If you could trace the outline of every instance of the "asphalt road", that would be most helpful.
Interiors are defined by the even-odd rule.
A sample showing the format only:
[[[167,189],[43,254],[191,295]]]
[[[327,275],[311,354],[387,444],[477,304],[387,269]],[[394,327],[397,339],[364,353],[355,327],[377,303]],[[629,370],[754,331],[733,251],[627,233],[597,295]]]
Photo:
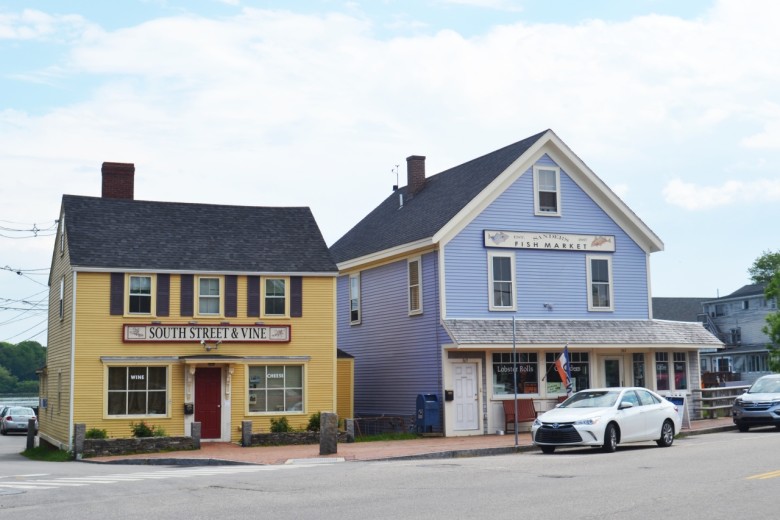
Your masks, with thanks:
[[[780,483],[780,432],[770,428],[741,433],[734,431],[677,439],[672,447],[664,450],[651,443],[618,448],[616,453],[604,454],[592,449],[561,450],[550,456],[535,452],[481,458],[391,462],[350,462],[260,466],[178,467],[101,465],[80,462],[58,463],[29,462],[13,454],[16,444],[21,452],[25,445],[24,436],[0,438],[0,518],[111,520],[148,518],[215,519],[273,519],[277,518],[356,519],[550,518],[604,519],[693,518],[771,518],[776,516],[776,498]]]

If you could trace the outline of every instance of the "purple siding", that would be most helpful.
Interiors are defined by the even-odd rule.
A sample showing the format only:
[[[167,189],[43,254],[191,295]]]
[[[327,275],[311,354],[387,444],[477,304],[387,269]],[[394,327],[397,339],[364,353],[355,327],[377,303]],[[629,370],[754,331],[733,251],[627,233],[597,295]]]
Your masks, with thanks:
[[[355,357],[355,411],[357,416],[379,414],[407,416],[415,414],[416,398],[419,393],[434,393],[442,400],[441,361],[440,337],[447,337],[439,323],[439,310],[437,256],[433,252],[422,256],[423,290],[423,314],[409,317],[407,290],[407,259],[361,272],[361,324],[350,326],[348,276],[341,276],[338,281],[337,299],[338,347]]]
[[[487,251],[483,241],[484,229],[615,235],[616,253],[605,253],[612,256],[613,312],[589,312],[587,300],[586,252],[505,249],[495,250],[515,253],[517,304],[516,316],[531,319],[628,319],[649,317],[646,254],[562,169],[560,174],[562,217],[534,216],[533,171],[529,169],[461,232],[445,246],[446,306],[447,318],[510,318],[511,312],[489,310]],[[549,165],[554,163],[546,156],[538,163]],[[543,303],[553,303],[553,311],[544,308]]]

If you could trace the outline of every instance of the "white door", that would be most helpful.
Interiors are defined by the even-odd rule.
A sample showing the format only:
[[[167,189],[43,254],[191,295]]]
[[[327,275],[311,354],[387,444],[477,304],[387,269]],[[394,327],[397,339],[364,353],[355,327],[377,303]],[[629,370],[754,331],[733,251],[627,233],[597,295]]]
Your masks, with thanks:
[[[623,365],[623,358],[618,356],[614,357],[604,357],[602,363],[604,387],[616,387],[625,386],[624,382]]]
[[[463,363],[454,365],[454,383],[455,393],[454,397],[455,415],[455,419],[454,430],[474,430],[478,429],[478,405],[477,382],[477,365],[473,363]]]

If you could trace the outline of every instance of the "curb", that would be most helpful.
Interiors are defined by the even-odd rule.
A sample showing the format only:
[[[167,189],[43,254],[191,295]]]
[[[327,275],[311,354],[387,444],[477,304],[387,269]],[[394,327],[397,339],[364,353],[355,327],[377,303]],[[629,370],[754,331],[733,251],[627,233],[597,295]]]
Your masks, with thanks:
[[[99,461],[87,459],[81,459],[76,462],[104,465],[110,464],[123,465],[156,465],[179,466],[217,466],[240,465],[265,465],[247,462],[218,459],[199,459],[193,458],[189,459],[177,458],[135,458],[133,459],[119,459],[107,461]]]

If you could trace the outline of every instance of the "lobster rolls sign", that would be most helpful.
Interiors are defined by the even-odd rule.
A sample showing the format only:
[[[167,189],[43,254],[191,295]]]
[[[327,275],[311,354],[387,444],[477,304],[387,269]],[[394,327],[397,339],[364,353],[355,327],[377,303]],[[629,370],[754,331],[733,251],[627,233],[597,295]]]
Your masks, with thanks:
[[[590,235],[547,233],[484,230],[484,243],[486,247],[522,249],[561,250],[571,251],[615,252],[615,237],[611,235]]]
[[[123,338],[124,342],[191,342],[208,341],[235,342],[290,342],[290,327],[286,325],[271,326],[265,325],[192,325],[156,324],[124,324]]]

